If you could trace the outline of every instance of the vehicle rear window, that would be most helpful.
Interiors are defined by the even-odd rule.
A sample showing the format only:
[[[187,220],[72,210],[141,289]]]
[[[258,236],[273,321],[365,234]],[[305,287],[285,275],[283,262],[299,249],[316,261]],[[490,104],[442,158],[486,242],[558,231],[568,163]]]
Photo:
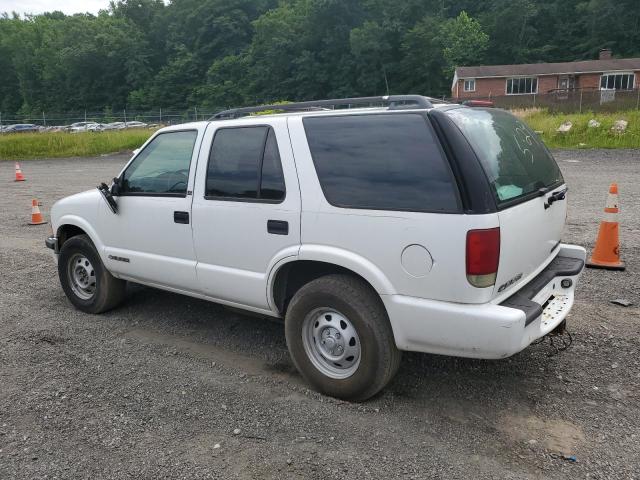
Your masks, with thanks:
[[[358,115],[304,118],[303,122],[314,163],[324,194],[328,202],[337,207],[388,210],[451,212],[458,210],[458,198],[451,171],[434,134],[424,116],[413,114],[392,114]]]
[[[478,156],[483,168],[493,187],[499,205],[508,203],[536,192],[541,188],[548,187],[552,188],[563,183],[563,178],[556,162],[541,140],[520,119],[503,110],[459,108],[446,111],[448,115],[461,130]]]

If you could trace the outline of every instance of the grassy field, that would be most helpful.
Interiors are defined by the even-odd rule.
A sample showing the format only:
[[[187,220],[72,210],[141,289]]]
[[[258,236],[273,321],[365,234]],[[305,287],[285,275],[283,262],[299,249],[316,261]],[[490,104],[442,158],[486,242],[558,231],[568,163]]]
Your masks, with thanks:
[[[540,109],[514,111],[535,130],[541,133],[542,138],[550,148],[570,149],[583,148],[640,148],[640,111],[631,111],[612,113],[552,114]],[[39,158],[90,156],[136,149],[153,133],[145,128],[119,131],[96,133],[91,132],[74,134],[63,133],[6,134],[0,136],[0,160],[23,160]],[[618,118],[629,122],[626,132],[622,134],[615,133],[610,129]],[[571,121],[573,125],[569,133],[558,133],[557,129],[564,121]],[[598,127],[590,129],[587,125],[590,119],[595,119],[602,124]]]
[[[41,158],[87,156],[94,156],[107,153],[111,153],[138,148],[148,139],[153,132],[147,129],[124,130],[98,133],[86,132],[74,134],[61,132],[45,133],[7,134],[0,135],[0,160],[23,160]]]
[[[586,148],[640,148],[640,111],[630,111],[611,113],[554,114],[550,114],[543,110],[533,109],[513,112],[526,121],[533,130],[542,132],[541,136],[548,147],[565,149]],[[617,119],[629,121],[626,132],[622,134],[615,133],[611,129]],[[557,133],[557,128],[566,121],[572,121],[572,129],[566,133]],[[588,123],[593,118],[602,124],[598,127],[589,128]]]

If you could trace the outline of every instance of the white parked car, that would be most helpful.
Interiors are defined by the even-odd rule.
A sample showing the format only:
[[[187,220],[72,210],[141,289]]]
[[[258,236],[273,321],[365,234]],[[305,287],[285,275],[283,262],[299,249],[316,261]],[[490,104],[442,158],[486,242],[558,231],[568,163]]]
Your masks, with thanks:
[[[130,281],[284,319],[287,344],[295,364],[306,380],[323,393],[347,399],[364,400],[382,389],[397,372],[403,350],[498,360],[513,355],[548,333],[563,328],[585,260],[584,248],[560,243],[567,210],[567,187],[553,157],[534,133],[517,118],[505,111],[444,104],[418,95],[324,101],[228,110],[207,121],[168,127],[155,132],[110,185],[62,199],[51,208],[53,233],[45,243],[56,252],[60,282],[70,301],[83,312],[100,313],[115,307],[125,298],[125,283]],[[374,103],[385,105],[377,108],[326,109]],[[284,111],[269,115],[248,115],[261,110]]]
[[[111,123],[103,124],[104,130],[118,130],[126,128],[124,122],[113,122]]]
[[[87,131],[96,132],[100,132],[104,130],[104,128],[101,124],[94,122],[77,122],[72,124],[68,127],[68,131],[72,133],[87,132]]]
[[[129,121],[124,124],[126,126],[123,128],[147,128],[148,124],[143,122],[137,121]]]

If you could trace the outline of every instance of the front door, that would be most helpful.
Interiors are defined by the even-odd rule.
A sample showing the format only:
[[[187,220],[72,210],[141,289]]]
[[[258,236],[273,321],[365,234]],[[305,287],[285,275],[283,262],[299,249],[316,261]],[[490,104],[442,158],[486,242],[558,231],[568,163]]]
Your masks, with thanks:
[[[180,291],[197,291],[194,251],[191,226],[191,193],[193,186],[198,148],[206,126],[196,128],[171,131],[160,133],[147,143],[122,172],[120,193],[116,198],[119,213],[112,213],[104,201],[100,208],[99,236],[103,239],[105,247],[106,266],[112,272],[126,278],[153,285],[168,287]]]
[[[300,241],[300,194],[285,118],[270,118],[260,125],[234,126],[221,122],[210,127],[205,136],[203,146],[198,164],[198,176],[194,191],[193,214],[194,244],[198,261],[197,272],[201,290],[205,295],[223,302],[269,310],[267,286],[269,273],[275,264],[285,258],[297,255]]]

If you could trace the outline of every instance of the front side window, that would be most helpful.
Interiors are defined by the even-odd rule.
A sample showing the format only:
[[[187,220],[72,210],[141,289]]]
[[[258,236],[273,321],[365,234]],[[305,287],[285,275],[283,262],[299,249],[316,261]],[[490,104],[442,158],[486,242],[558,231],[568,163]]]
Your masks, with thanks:
[[[158,135],[140,152],[124,172],[120,194],[178,195],[186,195],[191,160],[198,131],[190,130],[164,133]]]
[[[475,87],[475,79],[468,79],[464,81],[464,91],[467,92],[474,92],[476,88]]]
[[[634,73],[612,73],[610,74],[603,74],[601,77],[601,89],[614,90],[625,90],[634,88]]]
[[[222,128],[216,132],[211,149],[207,173],[205,197],[211,199],[248,200],[280,202],[285,199],[285,185],[277,143],[273,129],[267,126],[258,126],[254,127]]]
[[[397,114],[353,115],[322,117],[310,117],[303,120],[306,135],[321,187],[328,202],[335,206],[349,208],[435,212],[453,212],[459,210],[457,192],[450,169],[433,131],[423,116],[419,114]]]
[[[541,188],[552,188],[561,184],[563,180],[559,167],[540,139],[519,119],[506,111],[489,109],[458,108],[446,112],[462,132],[476,153],[493,188],[499,206],[536,192]]]
[[[517,78],[511,78],[507,79],[506,88],[506,92],[508,95],[527,94],[533,94],[537,93],[538,87],[538,79],[535,77],[521,77]]]

